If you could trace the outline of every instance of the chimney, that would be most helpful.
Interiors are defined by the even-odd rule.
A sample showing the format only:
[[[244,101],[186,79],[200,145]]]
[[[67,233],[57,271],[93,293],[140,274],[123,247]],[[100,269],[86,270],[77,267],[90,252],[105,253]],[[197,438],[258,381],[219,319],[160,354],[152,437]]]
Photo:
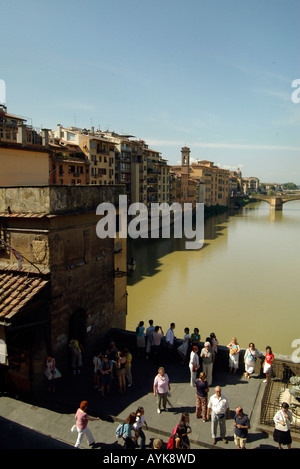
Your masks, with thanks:
[[[48,129],[42,129],[42,144],[45,148],[49,148],[49,136]]]
[[[26,126],[23,124],[19,124],[21,125],[18,125],[17,139],[17,143],[21,144],[23,148],[27,146],[26,130]]]

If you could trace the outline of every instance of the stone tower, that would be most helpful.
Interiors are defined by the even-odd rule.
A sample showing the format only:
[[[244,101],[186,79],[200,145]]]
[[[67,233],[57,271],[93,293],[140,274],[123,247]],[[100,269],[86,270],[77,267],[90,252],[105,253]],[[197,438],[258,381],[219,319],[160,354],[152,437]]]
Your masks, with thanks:
[[[187,168],[187,172],[189,173],[190,163],[190,148],[186,147],[183,147],[181,150],[181,166]]]

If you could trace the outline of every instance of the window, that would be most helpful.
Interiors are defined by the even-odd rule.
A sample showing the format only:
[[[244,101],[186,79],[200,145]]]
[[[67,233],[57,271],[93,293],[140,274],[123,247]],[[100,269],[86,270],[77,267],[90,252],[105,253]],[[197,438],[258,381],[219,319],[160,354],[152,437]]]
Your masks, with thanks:
[[[67,133],[67,140],[70,141],[75,141],[76,139],[76,135],[74,133],[68,132]]]

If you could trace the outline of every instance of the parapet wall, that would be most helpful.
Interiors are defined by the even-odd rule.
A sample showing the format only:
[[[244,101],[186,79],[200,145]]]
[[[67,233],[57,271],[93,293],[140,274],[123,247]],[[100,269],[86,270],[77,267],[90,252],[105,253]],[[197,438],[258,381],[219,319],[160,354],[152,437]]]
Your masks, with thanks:
[[[137,348],[136,343],[136,335],[135,331],[130,331],[119,329],[112,329],[108,331],[105,341],[114,340],[118,349],[121,350],[126,347],[134,354]],[[214,370],[228,370],[229,358],[229,351],[226,346],[218,345],[218,350],[214,365]],[[297,364],[293,363],[290,356],[275,355],[276,362],[280,362],[281,366],[276,366],[276,371],[278,375],[277,378],[281,379],[286,371],[286,365],[293,371],[293,368],[297,369]],[[239,356],[239,369],[237,370],[238,374],[243,374],[245,370],[244,365],[244,356],[246,349],[241,349]],[[263,355],[256,360],[255,370],[255,374],[262,375],[263,373],[263,367],[264,357]],[[178,338],[175,342],[175,349],[183,342]],[[200,342],[200,347],[204,346],[204,342]]]
[[[70,185],[48,185],[46,186],[24,186],[0,187],[0,212],[6,212],[9,206],[12,213],[36,213],[57,214],[69,212],[96,210],[97,206],[104,202],[110,202],[117,208],[119,201],[119,195],[125,193],[125,185],[108,185],[104,186],[94,185],[78,185],[74,186]]]

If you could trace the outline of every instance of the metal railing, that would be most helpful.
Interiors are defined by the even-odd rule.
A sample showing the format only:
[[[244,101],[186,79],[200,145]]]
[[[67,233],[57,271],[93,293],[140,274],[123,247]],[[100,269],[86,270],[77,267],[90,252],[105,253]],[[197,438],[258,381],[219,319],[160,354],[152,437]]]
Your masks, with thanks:
[[[300,376],[300,364],[290,363],[276,360],[272,366],[272,377],[267,383],[261,404],[260,421],[261,424],[274,428],[274,415],[280,410],[283,399],[282,394],[293,386],[290,380],[293,376]],[[300,400],[295,399],[290,405],[289,409],[292,413],[293,417],[293,421],[291,425],[291,431],[300,435]]]

